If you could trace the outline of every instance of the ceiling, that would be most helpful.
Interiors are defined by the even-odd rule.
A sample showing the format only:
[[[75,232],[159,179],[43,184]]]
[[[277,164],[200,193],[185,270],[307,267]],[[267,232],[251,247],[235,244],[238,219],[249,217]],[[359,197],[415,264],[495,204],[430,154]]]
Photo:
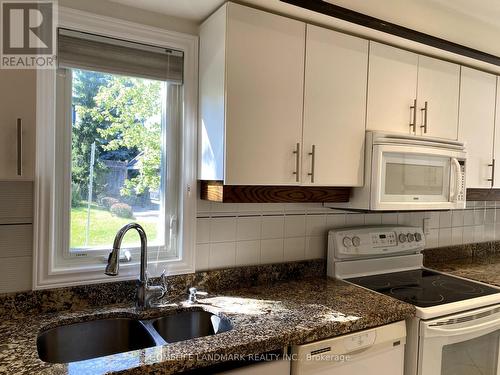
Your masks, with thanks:
[[[226,1],[224,0],[110,0],[112,2],[157,13],[160,13],[199,22],[206,18],[223,3]]]
[[[154,12],[186,19],[197,22],[202,21],[227,0],[109,0],[115,3],[121,4]],[[459,13],[463,16],[500,28],[500,1],[496,0],[425,0],[420,3],[423,7],[427,6],[431,8],[438,6],[447,10],[451,13]],[[372,5],[377,2],[382,6],[390,6],[391,0],[372,0]],[[343,4],[343,1],[327,0],[328,2]],[[243,2],[252,3],[252,0],[243,0]],[[265,2],[260,1],[259,3],[265,7]]]

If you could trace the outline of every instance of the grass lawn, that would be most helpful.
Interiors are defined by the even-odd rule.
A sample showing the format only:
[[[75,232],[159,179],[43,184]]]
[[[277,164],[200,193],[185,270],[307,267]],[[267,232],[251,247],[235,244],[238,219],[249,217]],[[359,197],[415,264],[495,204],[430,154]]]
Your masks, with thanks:
[[[156,239],[157,233],[156,223],[148,221],[144,221],[132,219],[127,219],[114,216],[108,211],[96,205],[92,205],[90,212],[90,224],[89,241],[88,246],[107,246],[112,247],[114,238],[118,230],[123,226],[131,222],[136,222],[143,226],[148,237],[148,244]],[[87,205],[82,206],[71,209],[71,248],[85,247],[85,242],[87,218]],[[135,231],[131,231],[124,237],[123,244],[126,245],[139,244],[139,236]]]

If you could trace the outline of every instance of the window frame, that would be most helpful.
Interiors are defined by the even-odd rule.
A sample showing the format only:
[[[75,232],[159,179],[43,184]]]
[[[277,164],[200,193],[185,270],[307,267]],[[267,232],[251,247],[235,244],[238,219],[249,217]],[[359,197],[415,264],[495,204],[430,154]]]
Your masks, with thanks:
[[[57,115],[65,115],[56,113],[56,81],[57,70],[37,70],[37,126],[35,184],[33,289],[42,289],[65,286],[134,279],[138,277],[139,266],[136,262],[129,264],[122,264],[120,275],[112,278],[104,275],[104,262],[98,262],[79,264],[75,262],[60,262],[61,248],[65,242],[69,245],[69,227],[61,227],[61,202],[70,197],[56,197],[57,175],[57,166],[63,163],[71,163],[71,158],[58,159],[56,150],[58,146],[64,144],[63,153],[71,156],[71,145],[63,142],[60,132],[55,131]],[[197,98],[198,64],[198,36],[180,33],[68,8],[60,7],[57,27],[61,27],[141,43],[184,51],[184,70],[182,124],[180,131],[181,141],[178,166],[179,170],[180,186],[177,223],[177,235],[178,257],[174,260],[165,260],[148,264],[148,274],[157,277],[165,268],[168,274],[181,274],[194,272],[197,176]],[[67,239],[61,243],[56,228],[67,233]],[[66,192],[72,191],[66,188]]]

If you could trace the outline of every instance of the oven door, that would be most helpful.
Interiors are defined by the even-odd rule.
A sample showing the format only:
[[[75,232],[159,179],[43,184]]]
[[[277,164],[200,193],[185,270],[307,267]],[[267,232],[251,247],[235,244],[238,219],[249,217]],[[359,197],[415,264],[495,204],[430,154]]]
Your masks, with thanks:
[[[499,361],[500,339],[500,306],[497,306],[474,310],[459,314],[420,323],[420,337],[418,371],[418,375],[458,375],[462,374],[473,375],[500,375]]]
[[[464,208],[465,203],[464,190],[465,171],[464,154],[453,150],[425,147],[417,147],[393,145],[375,145],[373,150],[372,197],[372,209],[385,210],[444,209]]]

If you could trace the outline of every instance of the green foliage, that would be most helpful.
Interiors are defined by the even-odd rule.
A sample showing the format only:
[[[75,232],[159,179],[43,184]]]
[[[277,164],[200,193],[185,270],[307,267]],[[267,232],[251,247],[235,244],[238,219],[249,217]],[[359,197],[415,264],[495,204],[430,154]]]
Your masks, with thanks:
[[[81,197],[80,186],[74,183],[72,183],[71,202],[71,207],[78,207],[81,203]]]
[[[101,206],[102,206],[109,210],[113,204],[119,203],[119,200],[115,198],[111,197],[104,197],[100,199],[100,202]]]
[[[97,129],[107,125],[94,119],[90,110],[96,106],[94,99],[101,87],[107,84],[111,77],[110,75],[106,74],[81,70],[73,70],[73,103],[77,118],[72,129],[72,182],[79,187],[81,197],[86,196],[88,189],[91,152],[91,146],[94,141],[96,142],[96,151],[94,169],[94,193],[98,195],[102,187],[102,182],[106,169],[103,163],[99,161],[99,156],[103,152],[102,141],[99,136]]]
[[[107,151],[112,151],[124,148],[137,150],[136,160],[140,172],[137,176],[125,181],[125,185],[120,192],[125,196],[144,193],[147,189],[154,190],[158,189],[160,185],[161,143],[161,115],[162,109],[161,96],[162,82],[119,76],[112,76],[105,86],[101,86],[98,93],[94,98],[96,106],[90,109],[90,114],[94,122],[107,124],[107,126],[97,128],[98,134],[108,142],[102,148]]]
[[[132,219],[134,218],[133,213],[133,211],[130,205],[123,203],[114,203],[110,208],[110,212],[114,215],[118,217],[124,218],[128,218]]]

